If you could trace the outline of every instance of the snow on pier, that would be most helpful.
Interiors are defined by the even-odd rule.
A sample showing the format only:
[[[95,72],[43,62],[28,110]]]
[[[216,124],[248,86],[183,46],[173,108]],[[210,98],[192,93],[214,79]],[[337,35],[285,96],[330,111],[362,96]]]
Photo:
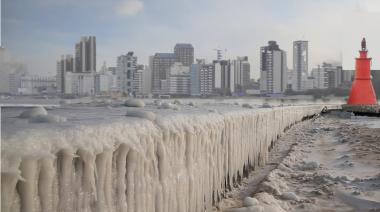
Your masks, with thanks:
[[[121,113],[122,109],[116,109],[122,116],[109,120],[92,119],[86,122],[72,121],[76,119],[68,117],[68,122],[51,124],[27,124],[33,127],[17,131],[6,130],[2,143],[1,196],[1,211],[32,211],[129,211],[144,212],[187,211],[191,212],[210,211],[213,204],[221,199],[223,195],[254,167],[263,164],[267,161],[268,150],[272,144],[288,127],[306,117],[320,113],[325,106],[296,106],[255,109],[241,108],[207,109],[202,112],[184,110],[167,113],[166,110],[145,108],[139,110],[147,110],[158,115],[155,119],[128,117]]]

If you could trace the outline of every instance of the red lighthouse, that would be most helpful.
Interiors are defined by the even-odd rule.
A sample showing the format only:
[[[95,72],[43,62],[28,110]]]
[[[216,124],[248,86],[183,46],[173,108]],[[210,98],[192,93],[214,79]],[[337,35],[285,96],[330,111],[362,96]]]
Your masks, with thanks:
[[[371,58],[368,58],[367,55],[368,52],[366,46],[366,41],[363,37],[362,44],[362,48],[359,52],[361,57],[356,58],[356,66],[355,79],[353,83],[349,99],[348,100],[348,105],[355,105],[360,106],[358,105],[364,106],[377,105],[377,101],[375,92],[372,84],[370,68],[371,64]]]

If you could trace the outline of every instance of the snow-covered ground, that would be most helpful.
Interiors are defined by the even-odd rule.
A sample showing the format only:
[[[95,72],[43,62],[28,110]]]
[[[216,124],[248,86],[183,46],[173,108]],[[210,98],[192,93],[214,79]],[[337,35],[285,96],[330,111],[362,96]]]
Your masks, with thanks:
[[[380,118],[358,117],[352,117],[348,114],[342,113],[334,113],[295,125],[284,137],[279,140],[269,156],[269,163],[250,174],[249,178],[243,181],[241,185],[228,194],[228,198],[220,202],[215,210],[220,211],[339,211],[380,211],[380,135]]]
[[[31,112],[24,113],[23,118],[17,117],[28,108],[2,108],[2,173],[2,211],[198,211],[212,211],[212,205],[223,198],[227,190],[235,184],[252,168],[267,161],[269,148],[277,138],[283,134],[284,130],[303,118],[320,112],[325,105],[281,106],[270,108],[260,108],[261,104],[233,102],[184,102],[171,100],[163,102],[128,102],[129,107],[107,101],[84,104],[71,104],[56,108],[36,109]]]

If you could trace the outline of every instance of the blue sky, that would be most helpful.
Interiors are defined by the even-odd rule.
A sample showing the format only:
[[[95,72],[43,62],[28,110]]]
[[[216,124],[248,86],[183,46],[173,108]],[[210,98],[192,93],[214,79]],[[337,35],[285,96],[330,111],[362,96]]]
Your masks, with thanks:
[[[61,0],[2,0],[3,44],[17,59],[27,64],[31,73],[54,75],[57,60],[61,54],[74,53],[74,45],[83,35],[93,35],[97,36],[98,69],[105,60],[109,66],[115,65],[116,56],[133,50],[139,58],[140,63],[147,64],[149,56],[157,52],[171,52],[176,42],[188,42],[194,45],[196,58],[205,58],[209,61],[215,58],[214,48],[227,49],[226,58],[247,55],[252,63],[252,77],[259,77],[259,47],[267,44],[267,40],[276,40],[288,54],[288,66],[292,69],[292,41],[302,39],[310,41],[310,60],[309,69],[324,61],[343,61],[344,68],[354,69],[354,59],[360,46],[361,37],[367,37],[370,54],[374,59],[374,68],[380,68],[380,7],[380,1],[375,0],[211,0]]]

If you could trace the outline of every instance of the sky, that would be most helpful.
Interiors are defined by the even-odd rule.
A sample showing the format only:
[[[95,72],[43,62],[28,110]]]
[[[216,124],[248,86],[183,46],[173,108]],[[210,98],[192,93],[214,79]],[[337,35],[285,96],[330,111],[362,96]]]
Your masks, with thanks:
[[[251,78],[259,78],[259,48],[265,46],[269,40],[276,40],[281,48],[287,52],[289,66],[291,70],[293,57],[292,44],[294,40],[309,40],[309,71],[323,62],[342,62],[344,69],[354,69],[354,59],[358,54],[362,37],[366,37],[369,54],[373,59],[373,69],[380,69],[380,0],[374,0],[180,0],[14,0],[2,0],[2,34],[3,46],[18,60],[27,64],[29,72],[37,74],[54,75],[56,71],[56,61],[63,54],[74,54],[74,46],[81,36],[93,35],[97,37],[97,68],[99,69],[105,60],[108,66],[115,66],[117,56],[133,50],[138,57],[138,63],[147,64],[149,56],[157,52],[172,52],[176,42],[191,43],[195,49],[195,58],[204,58],[210,62],[216,58],[215,48],[225,49],[225,59],[232,59],[238,56],[248,56],[251,63]]]

